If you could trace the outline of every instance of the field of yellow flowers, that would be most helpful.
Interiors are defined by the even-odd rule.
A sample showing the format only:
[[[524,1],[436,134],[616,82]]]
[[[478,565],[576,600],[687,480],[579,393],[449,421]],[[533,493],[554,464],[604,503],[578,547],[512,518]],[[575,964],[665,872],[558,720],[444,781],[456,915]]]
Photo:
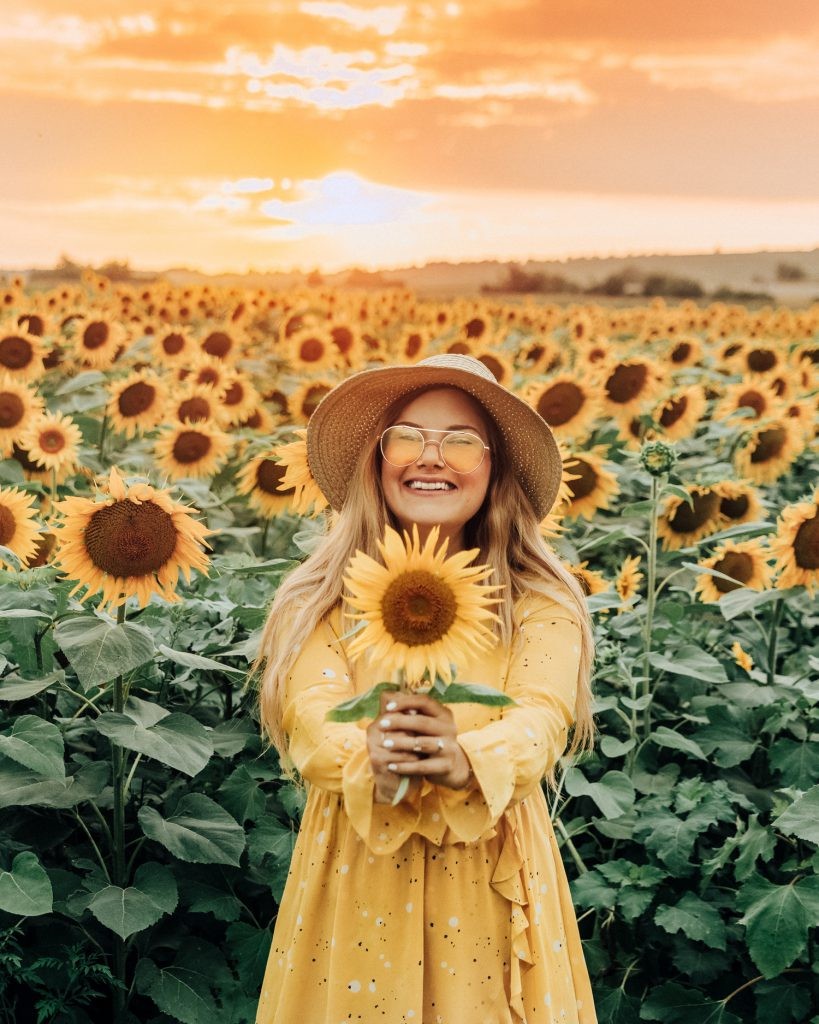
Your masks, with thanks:
[[[266,608],[283,573],[301,559],[332,520],[305,462],[304,427],[332,384],[356,369],[449,351],[473,354],[549,421],[563,451],[564,482],[541,531],[583,584],[596,622],[596,750],[565,770],[551,809],[572,882],[601,1022],[667,1021],[671,1024],[819,1021],[815,929],[819,924],[819,715],[819,612],[819,304],[803,310],[655,302],[630,309],[472,298],[432,303],[407,292],[115,284],[89,271],[80,283],[34,292],[20,279],[0,284],[0,945],[0,1020],[87,1024],[95,1020],[250,1024],[304,795],[259,738],[250,673]]]

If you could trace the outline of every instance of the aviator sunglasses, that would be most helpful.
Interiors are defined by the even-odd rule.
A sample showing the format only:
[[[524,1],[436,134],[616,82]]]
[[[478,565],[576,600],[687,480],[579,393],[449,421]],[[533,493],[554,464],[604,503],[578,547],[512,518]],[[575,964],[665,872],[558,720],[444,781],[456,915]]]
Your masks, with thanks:
[[[425,433],[446,435],[439,440],[431,440],[426,438],[421,430],[415,427],[400,425],[394,425],[387,428],[380,437],[380,450],[385,461],[396,467],[405,467],[419,460],[428,444],[436,444],[439,450],[441,460],[448,469],[459,474],[468,474],[474,472],[482,464],[486,451],[490,450],[480,437],[473,433],[465,430],[442,430],[426,429]]]

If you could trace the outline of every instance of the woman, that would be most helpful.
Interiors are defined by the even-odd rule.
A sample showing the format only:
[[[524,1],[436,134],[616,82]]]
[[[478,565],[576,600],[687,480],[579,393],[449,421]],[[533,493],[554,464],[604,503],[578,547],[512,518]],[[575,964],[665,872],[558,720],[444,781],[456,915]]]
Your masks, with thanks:
[[[263,635],[262,721],[277,748],[311,785],[274,935],[257,1014],[257,1024],[376,1024],[510,1024],[523,1021],[592,1024],[597,1020],[570,895],[541,785],[563,752],[573,722],[572,751],[592,743],[590,707],[591,628],[581,589],[542,540],[538,527],[554,501],[562,471],[559,450],[546,423],[472,357],[441,354],[415,364],[361,371],[326,395],[307,426],[309,468],[338,516],[319,548],[279,588]],[[375,556],[386,525],[408,531],[416,524],[422,541],[435,525],[454,551],[477,547],[501,587],[496,646],[458,666],[458,679],[503,689],[516,703],[504,710],[475,704],[443,705],[423,694],[382,693],[382,714],[368,725],[329,723],[328,710],[379,681],[379,669],[345,657],[350,621],[344,616],[342,575],[356,549]],[[403,798],[392,804],[404,775],[412,780]]]

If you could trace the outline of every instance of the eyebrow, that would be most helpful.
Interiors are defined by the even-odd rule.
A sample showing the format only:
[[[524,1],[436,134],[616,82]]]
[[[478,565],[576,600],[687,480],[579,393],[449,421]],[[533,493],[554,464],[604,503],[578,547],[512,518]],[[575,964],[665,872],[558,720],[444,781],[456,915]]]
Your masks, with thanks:
[[[480,428],[472,424],[454,424],[442,429],[447,430],[468,430],[477,434],[480,435]],[[414,427],[418,429],[434,429],[432,428],[425,428],[420,424],[407,420],[399,420],[396,425],[400,424]]]

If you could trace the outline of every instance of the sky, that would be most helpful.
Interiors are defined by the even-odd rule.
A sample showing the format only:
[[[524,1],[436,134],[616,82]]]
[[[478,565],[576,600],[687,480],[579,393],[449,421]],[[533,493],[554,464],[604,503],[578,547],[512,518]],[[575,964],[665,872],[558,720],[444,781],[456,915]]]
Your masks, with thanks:
[[[819,7],[802,0],[432,0],[421,3],[327,0],[6,0],[0,22],[0,268],[52,267],[63,254],[85,265],[125,259],[135,268],[155,270],[184,266],[209,272],[294,269],[393,268],[437,261],[518,260],[645,253],[812,249],[819,244]]]

